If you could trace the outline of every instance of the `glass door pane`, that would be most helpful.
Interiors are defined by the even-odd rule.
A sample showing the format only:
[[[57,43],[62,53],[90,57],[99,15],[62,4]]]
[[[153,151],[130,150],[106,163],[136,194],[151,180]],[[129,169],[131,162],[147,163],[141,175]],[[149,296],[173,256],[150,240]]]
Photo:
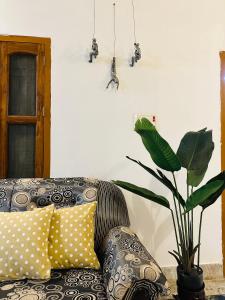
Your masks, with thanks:
[[[8,115],[23,115],[36,116],[36,56],[29,54],[13,54],[9,56],[9,92]]]
[[[9,124],[8,129],[8,178],[22,178],[35,177],[35,132],[36,130],[35,125],[31,124],[18,125],[16,124]]]

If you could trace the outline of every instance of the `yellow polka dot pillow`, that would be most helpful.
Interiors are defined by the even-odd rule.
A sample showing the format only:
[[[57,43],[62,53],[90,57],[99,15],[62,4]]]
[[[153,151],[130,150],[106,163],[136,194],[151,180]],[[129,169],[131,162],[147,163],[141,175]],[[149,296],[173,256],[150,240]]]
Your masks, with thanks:
[[[58,209],[54,211],[51,222],[49,238],[49,256],[53,269],[80,268],[86,268],[99,269],[100,266],[94,250],[94,217],[96,209],[96,202],[92,202],[90,203],[67,208]]]
[[[48,241],[50,224],[54,206],[51,205],[44,209],[38,209],[33,211],[19,212],[0,212],[0,281],[12,279],[22,279],[26,278],[33,279],[46,279],[50,277],[51,267],[50,261],[48,255]]]

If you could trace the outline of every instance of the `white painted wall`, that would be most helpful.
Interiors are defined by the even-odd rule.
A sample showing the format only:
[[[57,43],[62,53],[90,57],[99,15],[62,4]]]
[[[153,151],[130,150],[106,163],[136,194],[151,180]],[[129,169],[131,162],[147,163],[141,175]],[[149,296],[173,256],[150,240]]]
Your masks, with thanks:
[[[132,132],[134,114],[139,113],[156,114],[160,131],[176,150],[183,134],[189,130],[197,130],[206,126],[213,129],[216,147],[207,178],[220,171],[220,89],[219,82],[220,70],[219,51],[225,49],[225,0],[174,0],[166,1],[140,0],[136,2],[137,35],[143,49],[143,59],[134,69],[128,68],[128,60],[131,54],[133,41],[132,30],[132,13],[130,0],[117,1],[117,40],[118,74],[122,85],[118,92],[105,90],[106,83],[109,79],[110,63],[112,55],[112,0],[97,0],[97,22],[96,27],[100,50],[100,56],[94,64],[86,63],[92,35],[92,0],[63,1],[55,0],[0,0],[0,34],[26,35],[51,37],[52,41],[52,151],[51,176],[93,176],[105,179],[125,179],[150,188],[169,197],[170,195],[140,169],[125,159],[126,153],[149,164],[149,157],[136,134]],[[163,266],[175,265],[174,261],[166,251],[175,247],[172,226],[167,210],[127,193],[132,226],[136,230],[146,246]],[[219,201],[212,209],[208,211],[204,220],[202,258],[203,263],[222,263],[221,242],[221,210]],[[179,184],[184,185],[180,175]]]

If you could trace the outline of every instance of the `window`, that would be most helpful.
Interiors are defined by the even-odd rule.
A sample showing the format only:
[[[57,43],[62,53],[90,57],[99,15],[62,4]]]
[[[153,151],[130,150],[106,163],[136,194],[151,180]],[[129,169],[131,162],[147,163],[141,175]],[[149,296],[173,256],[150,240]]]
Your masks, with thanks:
[[[7,36],[0,36],[0,178],[48,177],[50,172],[50,39],[46,38]]]

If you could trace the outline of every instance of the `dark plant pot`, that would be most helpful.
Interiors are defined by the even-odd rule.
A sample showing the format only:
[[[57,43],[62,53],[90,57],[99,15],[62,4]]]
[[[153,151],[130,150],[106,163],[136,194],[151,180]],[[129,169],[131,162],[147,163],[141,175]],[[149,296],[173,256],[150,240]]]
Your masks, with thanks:
[[[192,269],[191,273],[185,273],[182,267],[178,266],[177,269],[177,286],[178,298],[182,300],[205,300],[205,293],[204,289],[205,287],[203,279],[203,271],[200,267],[194,266]]]

